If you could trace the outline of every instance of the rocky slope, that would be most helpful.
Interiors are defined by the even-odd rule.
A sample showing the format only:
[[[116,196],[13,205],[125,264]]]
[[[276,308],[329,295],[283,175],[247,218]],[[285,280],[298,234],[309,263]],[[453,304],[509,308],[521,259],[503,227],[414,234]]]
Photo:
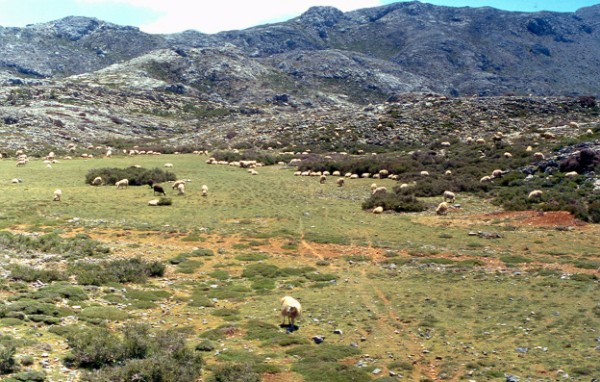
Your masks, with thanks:
[[[315,7],[286,22],[209,35],[191,31],[170,35],[149,35],[135,28],[119,26],[94,19],[75,17],[19,28],[0,28],[0,71],[5,82],[13,83],[32,78],[61,78],[69,75],[86,73],[130,60],[160,49],[173,49],[182,53],[194,48],[232,48],[244,65],[261,65],[276,74],[253,85],[246,82],[226,84],[230,92],[220,90],[219,95],[226,100],[239,101],[235,96],[241,88],[286,83],[304,97],[308,89],[320,88],[324,91],[356,96],[364,102],[384,99],[391,94],[409,91],[432,91],[448,95],[501,95],[507,93],[547,95],[597,95],[600,83],[600,74],[593,69],[600,58],[600,5],[581,9],[574,13],[522,13],[501,11],[493,8],[463,8],[443,7],[415,2],[404,2],[344,13],[332,7]],[[235,68],[207,67],[216,82],[236,75]],[[204,81],[201,73],[187,73],[183,84],[193,87]],[[218,51],[210,60],[218,63],[221,57]]]

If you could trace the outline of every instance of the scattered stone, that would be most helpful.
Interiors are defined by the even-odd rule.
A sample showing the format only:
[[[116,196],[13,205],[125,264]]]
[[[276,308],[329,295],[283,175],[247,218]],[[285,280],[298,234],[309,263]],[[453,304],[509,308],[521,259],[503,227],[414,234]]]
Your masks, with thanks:
[[[381,373],[382,371],[383,370],[379,368],[375,368],[372,372],[372,374],[375,374],[376,375]]]
[[[529,349],[526,347],[517,347],[516,350],[517,352],[522,353],[527,353]]]

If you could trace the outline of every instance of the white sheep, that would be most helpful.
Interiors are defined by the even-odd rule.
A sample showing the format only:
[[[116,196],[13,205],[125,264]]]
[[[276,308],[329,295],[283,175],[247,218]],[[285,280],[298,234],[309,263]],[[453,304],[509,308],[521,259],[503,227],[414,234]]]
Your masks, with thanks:
[[[373,214],[381,214],[385,211],[384,210],[382,206],[377,206],[379,207],[375,207],[372,211]]]
[[[184,195],[185,193],[185,185],[184,183],[180,183],[177,187],[178,193],[180,195]]]
[[[294,323],[296,319],[302,314],[302,308],[300,302],[294,298],[290,296],[285,296],[280,300],[281,306],[281,315],[283,319],[282,325],[284,325],[287,317],[290,327],[290,328],[294,328]]]
[[[444,202],[448,200],[453,203],[455,202],[456,197],[455,193],[454,193],[450,191],[446,190],[443,194],[443,200]]]
[[[204,197],[208,196],[208,186],[206,185],[202,185],[201,189],[202,191],[202,196]]]
[[[484,138],[477,138],[475,142],[477,143],[475,144],[482,145],[486,143],[486,142]]]
[[[541,190],[536,190],[538,189],[531,191],[528,196],[528,199],[541,199],[542,195],[543,195],[543,191]]]
[[[449,206],[447,202],[441,202],[436,209],[436,214],[439,215],[446,215],[449,208]]]
[[[173,168],[173,164],[171,163],[165,163],[164,166],[166,168]]]
[[[387,191],[386,187],[385,187],[381,186],[383,187],[378,187],[374,190],[372,192],[372,196],[374,197],[386,195]]]
[[[490,176],[485,176],[480,179],[480,183],[485,183],[490,182],[492,181],[492,177]]]
[[[376,183],[372,183],[370,186],[371,193],[373,193],[377,188],[378,187]]]
[[[173,183],[172,188],[173,190],[178,188],[180,184],[184,184],[187,182],[184,180],[178,180]]]
[[[248,170],[248,173],[251,175],[258,175],[258,172],[256,170],[252,169]]]
[[[99,176],[95,178],[94,178],[92,182],[91,181],[91,185],[96,186],[100,186],[104,184],[103,179]]]
[[[337,171],[337,170],[333,172],[332,175],[332,176],[336,176],[337,177],[341,176],[341,175],[340,171]]]
[[[339,187],[343,187],[345,182],[345,179],[343,178],[338,178],[336,182],[337,186]]]
[[[509,152],[504,152],[503,156],[508,159],[512,158],[512,154]]]
[[[444,174],[444,175],[448,177],[452,175],[452,171],[450,170],[446,170]]]
[[[53,194],[53,201],[61,201],[62,193],[63,192],[59,189],[56,189]]]
[[[116,182],[115,185],[118,188],[116,189],[128,188],[128,179],[123,179],[121,180]]]
[[[428,171],[421,171],[420,174],[422,176],[428,176],[430,175]]]
[[[544,154],[540,152],[535,152],[533,155],[534,159],[539,160],[544,160],[545,158]]]
[[[579,174],[578,175],[577,171],[573,171],[565,173],[565,177],[568,178],[574,178],[578,176]]]
[[[500,169],[494,169],[491,175],[492,178],[498,178],[502,177],[503,173],[504,172]]]
[[[11,181],[11,183],[16,184],[24,182],[21,180],[23,179],[17,178],[13,178]]]

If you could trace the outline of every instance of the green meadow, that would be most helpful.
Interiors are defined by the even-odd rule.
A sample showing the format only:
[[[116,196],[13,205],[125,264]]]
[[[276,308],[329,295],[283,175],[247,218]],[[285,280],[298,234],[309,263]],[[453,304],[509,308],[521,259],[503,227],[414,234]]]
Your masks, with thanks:
[[[355,179],[338,188],[333,177],[321,185],[317,177],[293,177],[294,168],[278,165],[257,168],[258,175],[250,175],[245,169],[205,163],[206,157],[188,154],[63,160],[49,168],[38,159],[18,168],[14,160],[1,159],[0,228],[0,299],[0,372],[7,381],[130,381],[136,375],[160,374],[163,381],[505,381],[509,376],[530,381],[589,380],[600,377],[600,286],[600,239],[598,225],[537,224],[533,216],[502,214],[484,198],[458,193],[459,210],[440,217],[434,211],[441,198],[425,198],[428,210],[420,213],[375,215],[360,208],[374,182],[391,190],[394,180]],[[171,206],[147,206],[149,200],[158,198],[147,185],[118,190],[113,186],[95,187],[84,183],[87,172],[94,168],[139,166],[164,169],[167,162],[178,179],[189,179],[183,196],[164,183]],[[279,298],[288,294],[300,299],[304,312],[293,332],[280,327]],[[500,238],[489,239],[469,232],[495,232]],[[51,200],[57,187],[64,193],[60,202]],[[201,185],[208,185],[208,197],[201,197]],[[315,336],[325,337],[321,345],[312,341]],[[12,178],[21,178],[23,183],[11,184]],[[179,372],[167,367],[180,364]]]

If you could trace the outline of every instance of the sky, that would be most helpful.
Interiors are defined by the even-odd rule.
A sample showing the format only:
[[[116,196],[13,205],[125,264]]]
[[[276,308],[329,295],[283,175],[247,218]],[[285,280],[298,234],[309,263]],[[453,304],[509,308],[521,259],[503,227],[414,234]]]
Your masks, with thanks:
[[[68,16],[87,16],[121,25],[135,26],[148,33],[174,33],[191,29],[206,33],[215,33],[219,31],[241,29],[263,24],[284,21],[299,15],[314,5],[333,6],[343,11],[347,11],[393,3],[400,0],[0,0],[0,27],[23,27],[27,25],[55,20]],[[579,8],[596,4],[600,4],[600,0],[421,0],[421,2],[438,5],[458,7],[466,6],[475,7],[489,6],[500,9],[512,11],[533,12],[544,10],[562,12],[573,12]]]

